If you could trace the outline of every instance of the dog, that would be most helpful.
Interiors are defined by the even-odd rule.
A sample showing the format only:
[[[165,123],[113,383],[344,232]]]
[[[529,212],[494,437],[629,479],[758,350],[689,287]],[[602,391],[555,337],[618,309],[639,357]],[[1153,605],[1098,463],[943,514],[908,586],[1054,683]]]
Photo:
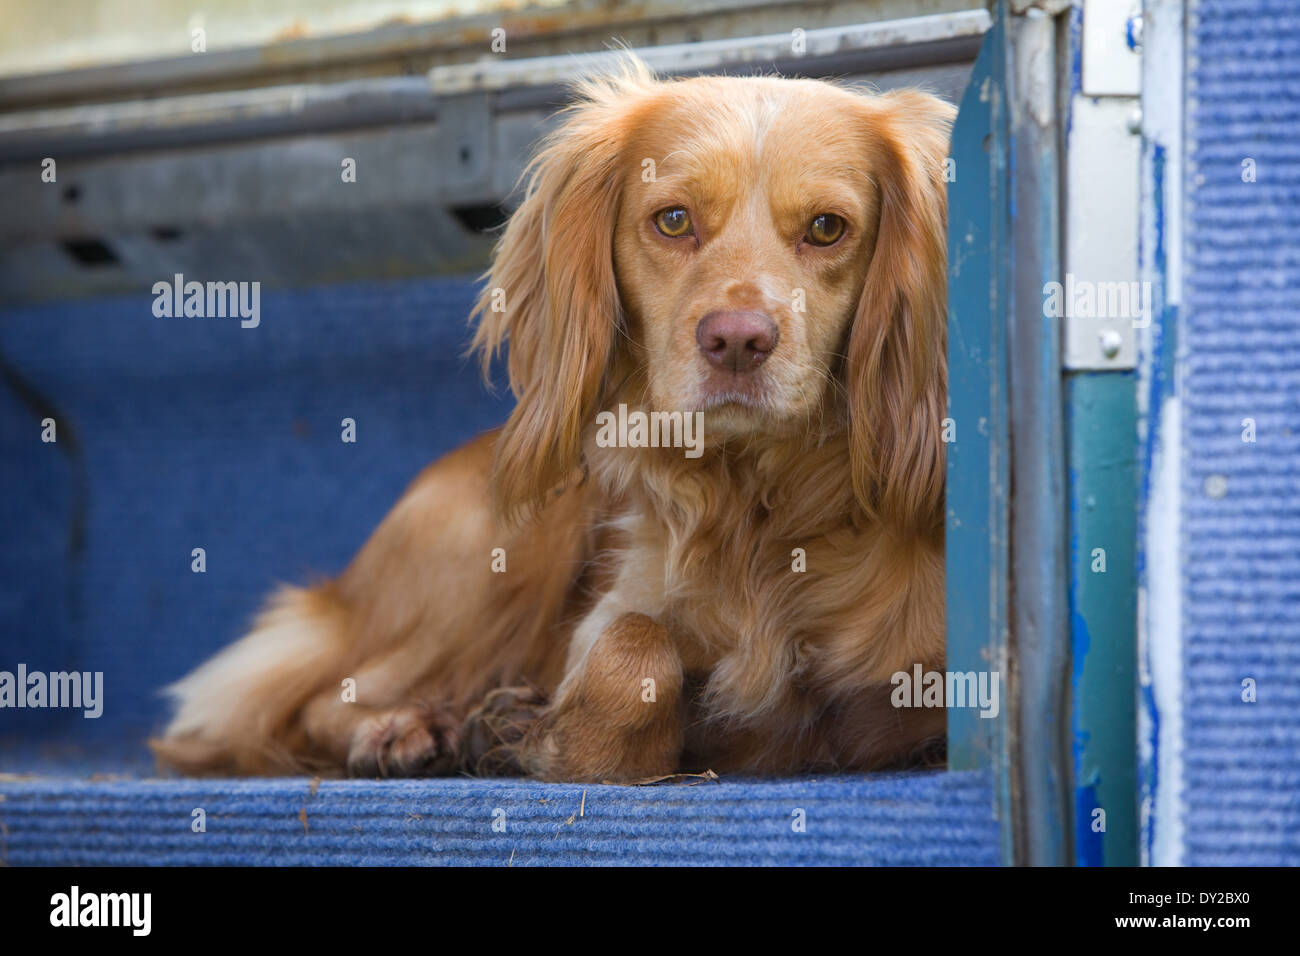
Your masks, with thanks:
[[[426,467],[338,578],[277,593],[248,634],[169,688],[176,714],[153,748],[161,766],[186,774],[375,776],[524,775],[548,781],[635,782],[690,772],[765,774],[882,769],[924,762],[943,745],[945,710],[892,706],[891,675],[944,667],[943,548],[946,380],[946,202],[943,169],[955,108],[916,89],[873,94],[822,81],[761,76],[659,79],[633,59],[614,74],[587,80],[525,171],[523,199],[502,234],[471,320],[485,373],[504,349],[516,405],[505,424]],[[654,419],[666,441],[598,441],[614,410]],[[672,447],[680,417],[701,424],[698,448]]]

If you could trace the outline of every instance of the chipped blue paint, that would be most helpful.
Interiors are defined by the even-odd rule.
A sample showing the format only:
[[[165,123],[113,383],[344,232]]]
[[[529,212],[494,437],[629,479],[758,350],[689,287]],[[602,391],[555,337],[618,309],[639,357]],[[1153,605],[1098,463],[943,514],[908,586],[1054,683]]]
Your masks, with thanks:
[[[1070,50],[1069,65],[1069,92],[1071,96],[1067,97],[1067,101],[1080,92],[1082,84],[1083,8],[1077,4],[1071,8],[1068,21]],[[1068,135],[1070,129],[1067,124],[1066,131]]]
[[[1144,203],[1142,214],[1151,216],[1154,247],[1150,254],[1152,269],[1156,277],[1153,287],[1153,306],[1163,302],[1163,278],[1166,272],[1164,190],[1166,151],[1160,143],[1149,143],[1149,160],[1144,160],[1143,171],[1149,178],[1150,199]],[[1153,686],[1147,681],[1139,680],[1139,701],[1145,725],[1139,752],[1138,789],[1139,807],[1152,807],[1159,787],[1160,719]],[[1145,533],[1145,517],[1151,498],[1151,478],[1156,436],[1148,425],[1140,451],[1139,484],[1139,534]],[[1149,363],[1150,377],[1146,402],[1148,419],[1152,407],[1158,407],[1162,386],[1163,373],[1159,363]],[[1153,819],[1146,813],[1140,813],[1142,859],[1151,860],[1154,836]],[[1138,582],[1145,582],[1147,575],[1146,549],[1139,546],[1136,565]],[[1139,275],[1146,277],[1145,259],[1148,254],[1145,243],[1139,243]],[[1165,326],[1163,313],[1152,333],[1152,343],[1157,342],[1158,329]]]
[[[1139,797],[1140,805],[1154,800],[1159,784],[1158,760],[1159,756],[1159,711],[1156,705],[1154,690],[1150,684],[1142,684],[1139,688],[1139,699],[1148,720],[1150,730],[1149,735],[1150,757],[1140,761],[1139,772]],[[1153,846],[1153,834],[1152,819],[1141,819],[1141,832],[1140,837],[1144,859],[1150,859]]]
[[[1140,36],[1141,14],[1127,18],[1125,26],[1126,44],[1129,49],[1136,52],[1140,50]]]
[[[1152,282],[1153,318],[1144,365],[1147,377],[1145,403],[1148,422],[1140,448],[1139,487],[1139,536],[1146,536],[1146,517],[1152,501],[1151,482],[1158,451],[1163,441],[1178,440],[1178,436],[1161,435],[1158,419],[1166,402],[1177,395],[1177,378],[1175,371],[1178,310],[1167,304],[1168,255],[1167,178],[1168,151],[1164,144],[1150,141],[1147,145],[1148,157],[1144,159],[1143,171],[1148,180],[1144,192],[1143,215],[1152,218],[1150,268],[1146,267],[1147,248],[1145,242],[1139,245],[1139,265],[1142,278]],[[1147,680],[1139,685],[1139,700],[1145,724],[1141,742],[1145,750],[1139,754],[1138,783],[1139,805],[1149,810],[1141,819],[1140,843],[1143,859],[1150,861],[1153,857],[1155,829],[1154,807],[1161,784],[1160,772],[1162,723],[1154,686]],[[1145,588],[1148,575],[1146,547],[1139,547],[1136,565],[1137,579]],[[1145,670],[1150,673],[1149,660]]]
[[[1075,788],[1075,813],[1077,820],[1075,831],[1075,844],[1076,864],[1083,866],[1107,866],[1105,850],[1105,833],[1094,829],[1092,823],[1095,818],[1095,810],[1099,805],[1098,787],[1092,783]],[[1109,814],[1105,820],[1109,827]]]

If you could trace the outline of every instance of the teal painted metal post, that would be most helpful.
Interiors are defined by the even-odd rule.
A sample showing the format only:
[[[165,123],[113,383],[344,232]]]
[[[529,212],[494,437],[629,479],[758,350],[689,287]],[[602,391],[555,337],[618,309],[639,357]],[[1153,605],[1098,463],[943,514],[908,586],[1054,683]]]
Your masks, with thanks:
[[[1070,534],[1075,858],[1079,866],[1132,866],[1138,863],[1136,719],[1137,688],[1136,605],[1137,475],[1136,375],[1132,372],[1075,373],[1067,377],[1067,420],[1070,479]]]
[[[1081,7],[1072,7],[1061,62],[1069,83],[1064,100],[1063,272],[1084,292],[1096,289],[1098,309],[1065,309],[1064,385],[1067,479],[1070,674],[1069,693],[1071,824],[1074,863],[1083,866],[1138,864],[1137,689],[1137,500],[1138,496],[1137,341],[1142,322],[1139,277],[1140,140],[1135,129],[1141,83],[1134,75],[1119,83],[1103,72],[1142,64],[1125,11],[1096,9],[1089,24]],[[1089,29],[1094,37],[1111,39],[1104,53],[1084,40]],[[1117,289],[1136,290],[1128,297],[1110,292]]]

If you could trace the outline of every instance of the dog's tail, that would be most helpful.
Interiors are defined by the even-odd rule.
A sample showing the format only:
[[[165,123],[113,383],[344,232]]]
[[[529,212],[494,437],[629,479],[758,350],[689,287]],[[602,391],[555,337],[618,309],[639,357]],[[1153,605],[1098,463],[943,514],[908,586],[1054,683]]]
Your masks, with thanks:
[[[160,766],[189,775],[263,775],[311,772],[298,718],[303,706],[337,670],[344,654],[344,612],[328,585],[311,589],[281,588],[258,617],[251,632],[163,691],[176,705],[175,715],[161,737],[149,741]]]

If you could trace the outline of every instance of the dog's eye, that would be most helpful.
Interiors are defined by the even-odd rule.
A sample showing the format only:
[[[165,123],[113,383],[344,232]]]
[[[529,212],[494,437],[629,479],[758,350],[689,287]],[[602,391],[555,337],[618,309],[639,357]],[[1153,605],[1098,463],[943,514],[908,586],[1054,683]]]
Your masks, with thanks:
[[[809,225],[807,236],[808,241],[815,245],[822,246],[828,246],[836,242],[843,234],[845,227],[845,222],[839,215],[827,213],[817,215]]]
[[[669,238],[678,238],[692,234],[692,224],[687,210],[682,207],[671,207],[657,212],[653,220],[660,233]]]

